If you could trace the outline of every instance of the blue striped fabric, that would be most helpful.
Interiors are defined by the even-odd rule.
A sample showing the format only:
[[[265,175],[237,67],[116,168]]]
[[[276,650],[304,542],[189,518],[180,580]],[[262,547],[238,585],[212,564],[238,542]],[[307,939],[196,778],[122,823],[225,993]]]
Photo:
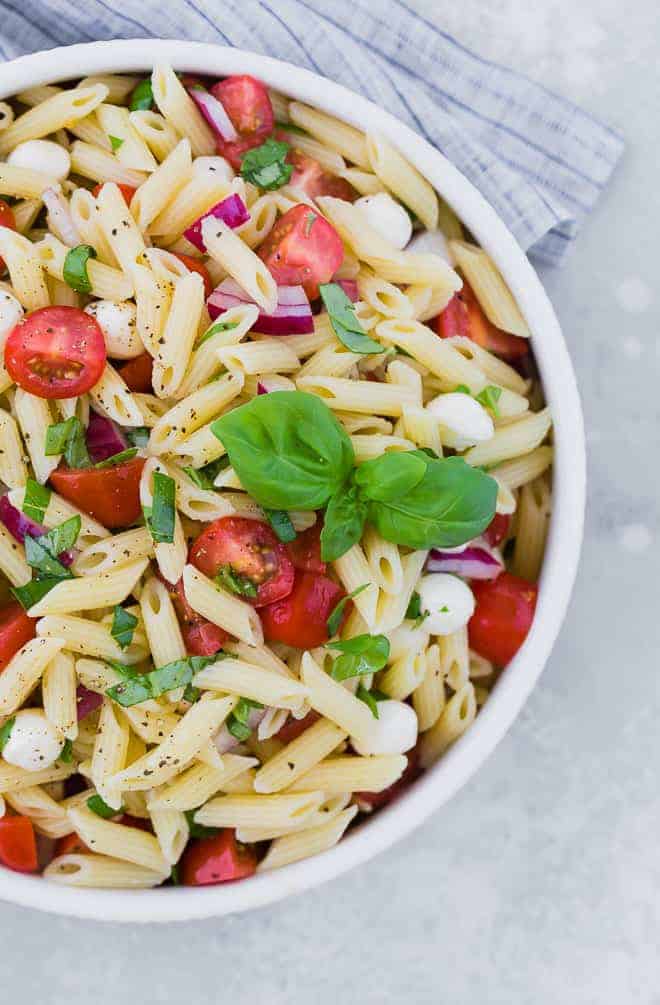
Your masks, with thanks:
[[[504,219],[524,249],[538,261],[559,264],[604,189],[623,150],[623,139],[614,131],[570,102],[516,72],[481,58],[413,10],[405,0],[391,0],[380,4],[367,0],[216,0],[67,0],[0,0],[0,52],[5,59],[36,50],[80,41],[154,36],[222,43],[274,55],[305,66],[364,94],[401,118],[432,142],[476,185]]]

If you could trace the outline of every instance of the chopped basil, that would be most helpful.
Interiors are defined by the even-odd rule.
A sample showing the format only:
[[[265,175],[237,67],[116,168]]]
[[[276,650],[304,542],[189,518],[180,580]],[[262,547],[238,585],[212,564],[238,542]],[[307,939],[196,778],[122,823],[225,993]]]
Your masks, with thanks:
[[[138,451],[136,447],[131,447],[109,457],[102,461],[98,462],[94,465],[95,468],[100,469],[110,468],[123,463],[135,457]]]
[[[369,583],[364,583],[349,594],[341,599],[334,608],[328,618],[326,623],[329,638],[334,636],[339,630],[343,616],[345,606],[350,600],[358,595],[368,588]]]
[[[12,588],[10,592],[26,611],[34,605],[40,601],[52,588],[62,581],[62,577],[58,576],[52,576],[39,579],[35,579],[28,583],[24,586]]]
[[[61,579],[72,578],[73,573],[59,561],[59,556],[74,546],[81,528],[81,517],[77,514],[38,538],[26,535],[24,543],[26,557],[28,564],[44,577],[55,576]]]
[[[195,344],[194,348],[197,349],[217,333],[234,329],[238,326],[239,322],[223,321],[217,321],[210,325],[202,335],[198,339]]]
[[[265,508],[264,512],[269,523],[280,541],[287,543],[295,540],[297,535],[288,512],[284,510],[276,510]]]
[[[368,690],[360,683],[356,692],[356,698],[364,702],[369,708],[374,718],[379,719],[379,714],[377,704],[380,701],[388,699],[388,696],[374,688]]]
[[[113,135],[109,135],[109,138],[113,153],[120,149],[124,142],[124,140],[120,138]]]
[[[183,469],[196,486],[205,490],[213,490],[215,480],[218,474],[229,466],[229,459],[226,454],[221,457],[200,468],[194,468],[191,466],[184,466]]]
[[[183,811],[188,824],[190,838],[197,839],[207,839],[215,836],[220,832],[219,828],[205,826],[195,822],[194,817],[197,809]]]
[[[251,729],[248,723],[250,712],[254,709],[262,709],[264,706],[260,703],[247,698],[241,697],[233,711],[228,718],[226,724],[228,731],[240,742],[244,742],[250,735]]]
[[[130,111],[147,110],[151,108],[154,101],[151,80],[148,77],[136,85],[132,92],[130,98],[129,107]]]
[[[353,677],[372,673],[381,669],[386,665],[390,650],[389,640],[384,635],[376,635],[364,634],[345,641],[327,643],[328,648],[339,651],[341,654],[335,661],[331,671],[331,677],[339,682]]]
[[[135,427],[137,428],[126,430],[125,436],[134,447],[138,448],[145,447],[149,440],[150,432],[147,427]]]
[[[51,497],[51,490],[46,486],[40,484],[30,477],[27,482],[22,508],[23,513],[38,523],[42,523]]]
[[[320,295],[330,318],[332,327],[339,340],[352,352],[362,354],[379,354],[383,352],[383,346],[366,334],[355,313],[355,307],[340,285],[336,283],[326,283],[319,286]]]
[[[421,604],[421,595],[416,591],[412,593],[405,615],[406,619],[415,621],[414,627],[418,627],[429,614],[429,611],[422,611]]]
[[[50,425],[47,430],[44,452],[47,456],[62,454],[69,468],[88,468],[91,464],[87,449],[84,431],[79,419],[72,416],[65,421]]]
[[[262,189],[269,190],[278,189],[289,181],[293,172],[293,166],[286,163],[286,157],[290,149],[289,144],[269,138],[260,146],[248,151],[243,157],[240,172],[243,178]]]
[[[253,598],[257,598],[258,588],[250,578],[239,573],[229,564],[220,567],[218,572],[215,578],[218,585],[237,595]]]
[[[179,863],[176,863],[171,867],[169,881],[171,885],[176,886],[180,885]]]
[[[468,395],[472,395],[470,389],[467,385],[463,384],[458,384],[454,389],[454,393],[463,393]]]
[[[139,674],[134,669],[106,660],[124,679],[107,690],[106,695],[125,708],[160,696],[166,692],[190,685],[195,673],[222,658],[223,654],[219,653],[211,657],[193,656],[164,665],[145,674]]]
[[[138,623],[138,618],[119,605],[114,607],[111,634],[117,642],[121,649],[127,648],[132,642],[134,631]]]
[[[183,699],[191,704],[193,704],[199,700],[201,693],[200,689],[196,688],[192,684],[188,684],[185,688],[183,696]]]
[[[2,753],[7,742],[8,741],[15,723],[15,716],[6,721],[0,728],[0,753]]]
[[[98,816],[104,819],[109,819],[121,812],[121,808],[118,810],[113,809],[104,801],[100,795],[95,794],[86,800],[86,804],[89,809]]]
[[[494,385],[487,385],[474,397],[478,402],[491,411],[495,416],[499,416],[499,410],[498,403],[502,393],[502,389]]]
[[[66,739],[61,750],[58,760],[64,763],[71,763],[73,758],[72,742],[70,739]]]
[[[145,515],[147,526],[155,543],[172,543],[174,539],[175,519],[175,504],[176,488],[174,479],[157,471],[153,474],[153,496],[151,509]]]
[[[81,244],[70,249],[66,254],[63,267],[63,279],[75,292],[86,294],[91,293],[92,285],[88,275],[87,266],[89,258],[97,258],[97,253],[93,245]]]

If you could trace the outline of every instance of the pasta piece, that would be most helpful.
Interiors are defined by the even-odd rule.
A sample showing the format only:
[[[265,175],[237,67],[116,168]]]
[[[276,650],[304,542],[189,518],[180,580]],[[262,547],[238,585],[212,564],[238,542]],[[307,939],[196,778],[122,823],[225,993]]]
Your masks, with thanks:
[[[424,550],[412,552],[401,559],[403,574],[401,589],[397,594],[382,593],[379,598],[375,623],[372,630],[376,632],[387,633],[401,625],[404,620],[412,595],[422,571],[428,552]]]
[[[381,675],[379,679],[379,689],[393,699],[402,701],[409,697],[419,686],[423,681],[426,671],[426,659],[424,653],[416,653],[411,651],[394,661]]]
[[[531,334],[527,323],[496,265],[485,251],[477,246],[464,241],[451,241],[450,249],[458,266],[462,271],[473,289],[481,307],[488,318],[495,326],[505,331],[523,338],[529,338]]]
[[[489,470],[489,474],[512,491],[540,477],[552,465],[553,449],[549,446],[541,446],[521,456],[502,462]]]
[[[92,543],[82,550],[75,559],[73,569],[77,576],[87,576],[112,571],[133,561],[153,556],[154,552],[153,541],[147,527],[138,527]]]
[[[446,703],[446,695],[443,668],[441,663],[439,645],[433,645],[428,648],[425,654],[425,671],[423,679],[412,695],[413,705],[418,721],[418,726],[420,733],[429,730],[438,720]]]
[[[190,359],[187,370],[177,392],[177,396],[184,397],[207,384],[221,367],[216,351],[223,347],[237,345],[245,336],[258,318],[258,307],[248,304],[231,308],[223,314],[218,330],[209,337],[205,337],[203,341],[199,341]]]
[[[520,493],[516,523],[516,536],[511,570],[514,574],[535,583],[539,576],[543,558],[551,513],[551,498],[549,486],[543,477],[523,485]]]
[[[408,763],[407,758],[403,755],[381,755],[365,757],[349,755],[342,755],[326,759],[318,764],[291,785],[289,791],[294,792],[315,791],[320,786],[327,796],[346,792],[379,792],[388,788],[400,778]]]
[[[158,240],[159,244],[168,245],[180,238],[184,231],[213,207],[237,189],[238,185],[212,174],[200,177],[193,173],[191,179],[186,183],[149,226],[149,234]]]
[[[85,888],[138,889],[159,886],[165,877],[162,871],[148,869],[103,855],[85,854],[68,854],[57,857],[44,869],[43,876],[48,880],[62,885]]]
[[[47,430],[53,421],[52,415],[46,400],[31,394],[21,388],[17,388],[14,397],[14,412],[24,440],[37,481],[44,484],[58,465],[60,460],[60,455],[47,456],[44,451],[45,447]]]
[[[54,177],[36,169],[5,163],[0,163],[0,191],[2,195],[31,201],[40,199],[44,191],[57,185],[59,181]],[[28,213],[19,217],[21,224],[17,229],[22,232],[29,229],[38,212],[33,216],[33,206]]]
[[[154,361],[152,382],[156,394],[162,398],[172,397],[182,383],[197,335],[200,319],[204,306],[204,285],[200,274],[192,272],[176,282],[166,323],[158,341],[159,345]]]
[[[100,380],[90,390],[89,394],[96,407],[97,411],[121,425],[132,427],[142,425],[142,412],[119,372],[107,362]]]
[[[262,859],[257,868],[257,872],[263,872],[314,856],[328,850],[337,844],[358,812],[358,806],[351,806],[341,812],[334,818],[317,826],[280,837],[273,841],[266,856]]]
[[[300,378],[296,382],[298,389],[319,395],[331,410],[370,413],[397,417],[401,415],[404,407],[417,404],[417,394],[411,389],[404,386],[363,381],[357,381],[339,378],[313,376]]]
[[[171,452],[187,438],[212,418],[219,415],[228,404],[241,393],[243,385],[243,378],[241,374],[228,374],[196,391],[175,405],[153,428],[149,442],[149,452],[156,455]],[[221,456],[225,449],[217,441],[219,449],[215,456]],[[202,465],[208,461],[201,460]]]
[[[134,128],[130,120],[128,109],[109,103],[104,102],[96,109],[96,115],[101,128],[108,136],[112,136],[117,140],[121,141],[114,152],[117,160],[125,167],[147,172],[154,172],[158,166],[151,152],[140,135]]]
[[[224,658],[198,672],[193,681],[195,687],[243,696],[264,705],[293,710],[299,709],[308,694],[307,689],[297,681],[286,675],[257,666],[240,659]]]
[[[267,794],[225,795],[217,797],[206,804],[194,815],[195,822],[205,826],[234,828],[259,825],[266,827],[284,827],[292,823],[301,822],[313,814],[323,802],[325,795],[321,792],[304,792],[300,794]]]
[[[123,768],[126,762],[129,740],[129,730],[117,717],[113,703],[108,698],[104,698],[99,720],[92,757],[90,776],[98,793],[107,805],[118,812],[122,807],[122,790],[110,779]]]
[[[167,206],[189,180],[192,169],[190,142],[186,139],[182,139],[162,163],[136,192],[130,204],[131,212],[141,230],[145,231],[153,221]]]
[[[367,583],[367,588],[354,596],[353,603],[364,619],[368,627],[372,627],[375,621],[378,598],[378,589],[373,580],[373,571],[367,559],[360,543],[356,543],[333,563],[336,572],[347,594],[351,594]]]
[[[181,577],[186,560],[187,552],[187,546],[179,514],[175,509],[173,540],[169,542],[157,542],[154,546],[154,552],[161,573],[168,583],[176,583]],[[166,473],[157,458],[150,458],[143,468],[140,480],[140,501],[143,509],[150,509],[153,504],[153,477],[155,472]]]
[[[294,101],[287,106],[290,120],[297,126],[309,133],[321,143],[345,157],[350,162],[366,169],[371,168],[364,133],[336,118],[300,102]]]
[[[107,88],[101,84],[95,84],[89,87],[59,91],[18,117],[9,128],[0,133],[0,156],[4,157],[19,144],[29,140],[43,137],[87,116],[96,109],[107,96]]]
[[[145,584],[140,597],[140,606],[150,650],[156,667],[163,666],[169,663],[186,658],[186,649],[170,595],[164,584],[158,578],[151,576]]]
[[[335,723],[351,736],[359,736],[369,729],[372,716],[365,703],[358,700],[341,684],[335,681],[321,669],[309,653],[305,652],[302,657],[301,670],[301,679],[309,690],[309,704],[318,712]],[[344,786],[341,791],[349,791],[351,786]]]
[[[74,659],[68,652],[58,652],[44,670],[42,681],[42,695],[44,711],[49,721],[69,740],[75,740],[78,734],[76,689],[77,683]]]
[[[163,855],[156,838],[151,834],[141,830],[101,818],[85,807],[80,806],[69,810],[69,817],[76,831],[91,851],[129,862],[160,875],[162,879],[169,875],[170,867]]]
[[[41,786],[36,785],[7,794],[7,802],[16,813],[30,818],[37,833],[53,839],[58,839],[72,832],[72,827],[65,809]]]
[[[195,763],[168,784],[155,791],[150,800],[151,809],[174,809],[182,811],[195,809],[205,803],[217,793],[223,790],[232,779],[236,778],[258,763],[256,758],[230,754],[225,754],[222,758],[223,768],[218,770],[202,763]]]
[[[172,866],[178,862],[186,846],[189,836],[189,828],[187,820],[184,814],[178,810],[157,808],[152,808],[150,814],[155,834],[165,860]]]
[[[0,226],[0,254],[8,269],[13,293],[26,310],[34,310],[48,305],[50,301],[48,290],[43,273],[42,264],[35,245],[27,238],[5,227]]]
[[[180,141],[178,134],[172,125],[166,121],[164,117],[152,109],[132,111],[128,114],[132,125],[145,142],[156,158],[160,162],[164,161],[172,152]]]
[[[174,72],[171,66],[161,64],[154,67],[151,78],[154,100],[159,110],[179,134],[188,138],[195,156],[215,154],[215,140],[211,130]]]
[[[435,725],[422,736],[419,746],[420,759],[423,768],[429,767],[469,728],[476,716],[476,703],[474,686],[468,681],[450,698]]]
[[[66,615],[75,611],[94,610],[119,604],[129,596],[149,563],[145,558],[126,565],[112,572],[99,573],[77,579],[69,579],[60,581],[40,600],[29,609],[29,617],[40,617],[44,615]]]
[[[77,88],[84,88],[99,84],[106,88],[107,94],[104,100],[113,104],[121,104],[125,103],[140,80],[137,76],[124,75],[110,73],[87,76],[78,83]]]
[[[366,139],[367,154],[373,171],[388,189],[421,220],[426,230],[433,231],[438,227],[438,201],[435,191],[422,175],[380,134],[368,133]]]
[[[56,761],[51,767],[34,771],[28,771],[0,760],[0,790],[6,797],[10,794],[35,787],[65,780],[78,771],[74,762],[66,764],[61,761]]]
[[[516,421],[496,429],[492,438],[469,449],[464,456],[467,463],[473,466],[484,466],[491,467],[505,461],[530,453],[541,444],[549,432],[552,422],[550,410],[546,408],[539,413],[530,413]]]
[[[70,615],[62,617],[52,615],[41,618],[37,625],[37,635],[46,638],[65,639],[66,650],[85,656],[116,660],[128,665],[138,662],[146,656],[145,652],[132,652],[130,647],[123,652],[106,626],[91,620]]]
[[[329,720],[321,719],[308,728],[299,736],[285,746],[265,763],[257,772],[255,779],[255,788],[257,792],[264,793],[276,792],[286,788],[330,754],[347,736],[346,732]]]
[[[366,272],[362,272],[358,280],[360,298],[376,311],[385,317],[400,318],[413,318],[413,306],[406,294],[393,284],[373,274]]]
[[[0,570],[14,587],[23,586],[32,579],[32,570],[26,561],[24,548],[6,529],[3,524],[0,524]]]
[[[146,249],[144,238],[126,204],[123,194],[116,183],[110,182],[103,185],[96,199],[99,213],[99,222],[113,253],[121,265],[125,273],[130,276],[134,265],[139,262]]]
[[[249,297],[261,307],[265,313],[272,314],[277,306],[277,287],[274,279],[265,264],[241,239],[236,233],[221,220],[211,216],[202,222],[202,237],[209,255],[218,262],[235,281],[245,290]]]
[[[133,294],[133,283],[130,277],[114,267],[90,258],[87,263],[87,271],[93,296],[104,299],[120,302],[129,299]],[[52,234],[47,234],[34,248],[39,264],[49,275],[61,281],[63,280],[65,259],[69,249]]]
[[[253,607],[214,583],[191,565],[186,565],[183,571],[184,590],[189,604],[195,611],[247,644],[259,647],[263,642],[263,632],[259,616]]]
[[[455,336],[446,340],[461,352],[466,358],[474,361],[490,382],[521,395],[527,394],[528,382],[510,365],[468,337]]]
[[[24,703],[39,682],[46,667],[65,645],[64,638],[54,637],[50,638],[34,638],[23,645],[7,664],[0,675],[0,715],[11,715]],[[0,792],[8,791],[2,783],[0,775]],[[35,780],[34,784],[41,784]]]
[[[80,550],[110,536],[110,532],[91,517],[52,491],[42,522],[49,530],[74,516],[80,516],[81,527],[76,543]],[[22,487],[9,493],[9,500],[17,509],[22,510],[24,503],[25,489]],[[2,415],[0,412],[0,433],[5,433],[2,429]],[[1,473],[2,480],[7,481]],[[7,442],[5,438],[5,451]]]
[[[72,145],[70,151],[72,172],[76,173],[99,183],[113,182],[117,184],[124,184],[137,188],[146,180],[147,176],[144,172],[122,166],[110,150],[92,143],[77,139]]]

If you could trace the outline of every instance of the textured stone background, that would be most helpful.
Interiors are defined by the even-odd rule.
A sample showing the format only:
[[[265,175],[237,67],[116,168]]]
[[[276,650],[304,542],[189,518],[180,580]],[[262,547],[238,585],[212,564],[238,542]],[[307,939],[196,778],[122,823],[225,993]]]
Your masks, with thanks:
[[[622,7],[618,0],[463,0],[459,5],[417,0],[418,7],[481,54],[519,67],[624,130],[629,153],[598,213],[563,270],[545,278],[567,336],[582,390],[590,447],[590,497],[583,562],[569,616],[544,676],[516,725],[477,777],[408,841],[327,887],[250,915],[183,926],[125,928],[57,919],[2,904],[0,908],[0,984],[6,998],[60,1005],[193,1002],[197,1005],[238,1000],[254,1005],[282,1005],[311,998],[317,1003],[440,1003],[450,1005],[585,1005],[659,1003],[657,949],[660,933],[660,803],[658,796],[660,687],[657,660],[660,626],[656,603],[658,547],[659,305],[654,293],[660,214],[658,191],[660,25],[655,0],[637,0]]]

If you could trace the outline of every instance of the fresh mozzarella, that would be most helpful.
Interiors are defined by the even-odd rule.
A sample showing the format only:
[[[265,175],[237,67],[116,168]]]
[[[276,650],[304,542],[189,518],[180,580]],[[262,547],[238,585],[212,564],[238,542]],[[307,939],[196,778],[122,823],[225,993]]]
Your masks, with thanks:
[[[107,353],[111,358],[122,359],[132,359],[144,352],[144,346],[137,330],[135,305],[129,302],[118,302],[107,300],[100,300],[90,304],[85,308],[85,312],[94,317],[102,329],[105,338]]]
[[[368,727],[359,737],[351,737],[350,742],[357,753],[362,756],[392,754],[402,754],[414,747],[417,741],[418,725],[417,717],[413,709],[407,704],[401,701],[389,699],[377,702],[378,718],[372,717]]]
[[[449,635],[466,625],[474,612],[475,604],[472,592],[467,584],[457,576],[447,573],[431,573],[424,576],[419,583],[418,590],[420,594],[422,611],[428,611],[428,616],[424,622],[424,627],[433,635]]]
[[[2,755],[6,762],[30,772],[45,769],[54,764],[62,750],[63,742],[56,728],[49,722],[42,709],[27,709],[17,712],[9,738],[5,744]]]
[[[452,392],[439,395],[427,404],[427,410],[439,420],[442,444],[454,449],[462,450],[481,442],[489,440],[494,435],[494,423],[484,407],[468,394],[460,392]]]
[[[412,237],[412,223],[410,217],[403,206],[397,202],[387,193],[383,192],[359,198],[355,204],[366,216],[370,225],[381,234],[388,243],[398,249],[404,249]]]
[[[234,172],[229,162],[220,156],[199,156],[193,162],[193,176],[197,177],[210,175],[221,180],[231,181],[234,176]]]
[[[22,142],[12,150],[7,159],[8,163],[15,166],[37,170],[60,181],[66,179],[71,169],[71,161],[70,156],[66,148],[59,144],[48,140],[35,139]]]
[[[20,303],[14,295],[0,288],[0,346],[4,344],[6,337],[24,315],[24,311]]]
[[[439,230],[432,231],[420,230],[414,234],[406,250],[416,254],[427,253],[431,253],[436,254],[443,258],[448,264],[454,265],[449,248],[448,242],[443,232]]]

